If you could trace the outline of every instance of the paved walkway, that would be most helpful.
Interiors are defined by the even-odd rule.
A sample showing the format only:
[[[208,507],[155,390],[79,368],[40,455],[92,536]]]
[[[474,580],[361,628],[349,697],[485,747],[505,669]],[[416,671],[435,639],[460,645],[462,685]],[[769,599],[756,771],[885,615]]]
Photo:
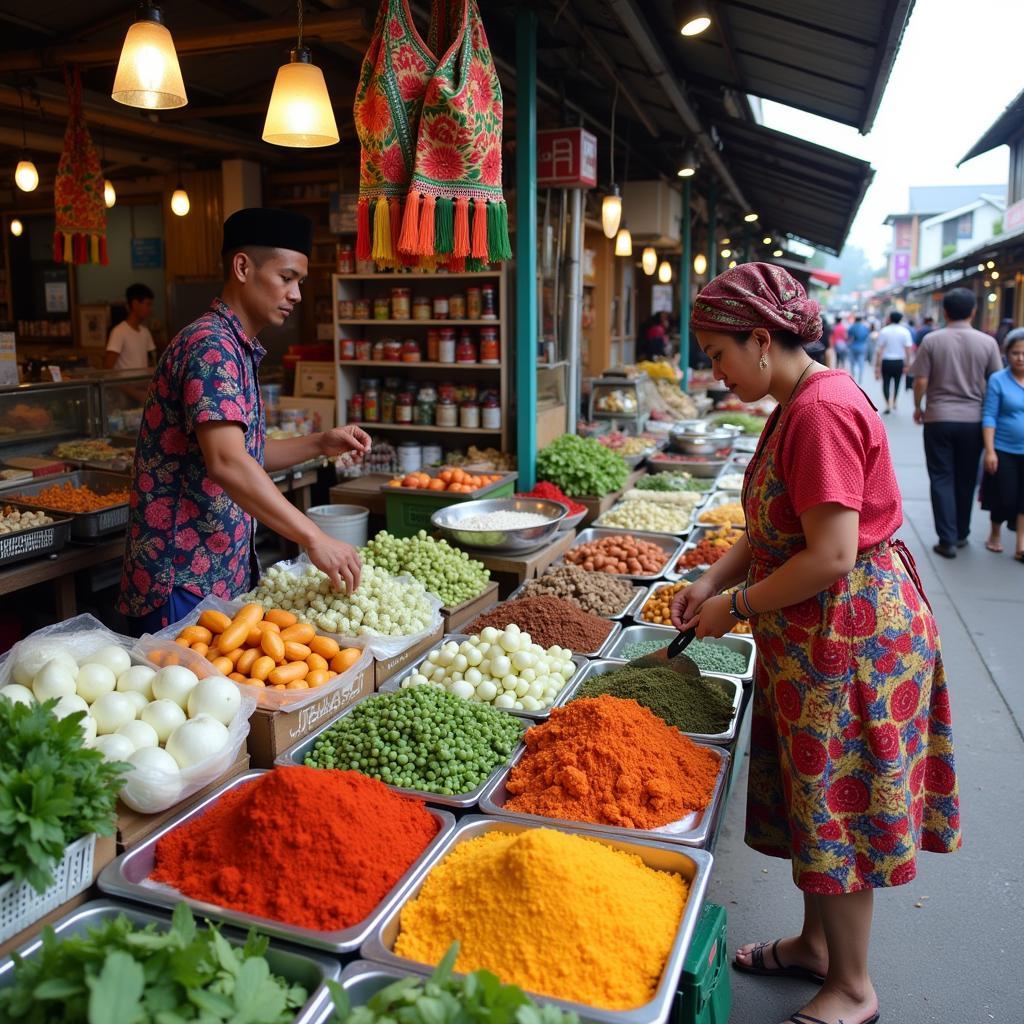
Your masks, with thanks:
[[[885,418],[904,501],[905,524],[901,534],[913,552],[939,623],[951,695],[965,847],[955,855],[922,854],[914,883],[877,893],[870,971],[881,1002],[882,1024],[1020,1024],[1024,1017],[1020,976],[1024,939],[1024,567],[1007,554],[998,556],[984,550],[988,514],[977,511],[972,525],[971,546],[950,562],[932,553],[934,534],[920,431],[912,422],[910,395],[903,394],[899,413]],[[800,896],[792,882],[789,863],[759,855],[742,844],[745,779],[736,786],[718,846],[709,897],[728,908],[730,953],[743,942],[793,934],[800,921]],[[733,998],[732,1024],[779,1024],[813,995],[814,988],[795,980],[754,978],[731,971]],[[1006,533],[1003,544],[1012,552],[1014,540]],[[874,381],[866,390],[875,398]]]

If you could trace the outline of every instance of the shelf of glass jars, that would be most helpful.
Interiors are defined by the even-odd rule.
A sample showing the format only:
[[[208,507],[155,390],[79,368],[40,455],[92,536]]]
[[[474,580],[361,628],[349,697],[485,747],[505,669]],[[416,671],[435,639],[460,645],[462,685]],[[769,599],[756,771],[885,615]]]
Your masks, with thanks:
[[[452,434],[481,434],[498,435],[502,433],[502,428],[462,427],[451,427],[443,426],[400,423],[391,423],[359,421],[348,425],[356,425],[368,431],[379,430],[413,431],[429,433]]]
[[[442,369],[446,371],[466,370],[471,371],[484,371],[501,372],[501,363],[471,363],[427,361],[363,360],[342,359],[338,361],[340,367],[378,367],[396,369]]]
[[[481,319],[477,320],[459,319],[378,319],[371,318],[367,319],[337,319],[338,326],[399,326],[403,327],[416,326],[438,327],[453,326],[474,326],[478,327],[499,326],[502,322],[498,319]]]

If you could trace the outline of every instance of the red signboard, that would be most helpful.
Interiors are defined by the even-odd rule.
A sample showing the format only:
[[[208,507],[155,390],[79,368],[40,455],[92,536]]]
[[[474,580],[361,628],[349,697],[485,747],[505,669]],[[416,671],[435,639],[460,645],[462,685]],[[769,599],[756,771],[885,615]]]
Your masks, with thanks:
[[[538,152],[537,159],[538,187],[591,188],[597,184],[597,140],[594,135],[581,128],[542,130],[537,133]]]

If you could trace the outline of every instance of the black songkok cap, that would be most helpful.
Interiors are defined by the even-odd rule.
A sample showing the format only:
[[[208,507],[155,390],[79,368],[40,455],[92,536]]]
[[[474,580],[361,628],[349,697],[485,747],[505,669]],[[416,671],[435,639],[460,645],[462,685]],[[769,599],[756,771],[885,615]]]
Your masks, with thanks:
[[[246,208],[235,212],[224,222],[222,255],[250,246],[258,246],[284,249],[301,253],[309,257],[312,251],[313,223],[308,217],[292,211],[268,208]]]

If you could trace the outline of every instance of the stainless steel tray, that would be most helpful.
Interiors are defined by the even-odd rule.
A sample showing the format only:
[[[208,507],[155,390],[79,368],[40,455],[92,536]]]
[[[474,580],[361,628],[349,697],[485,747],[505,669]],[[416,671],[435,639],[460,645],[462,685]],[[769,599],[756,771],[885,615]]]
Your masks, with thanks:
[[[529,711],[520,709],[496,708],[501,711],[532,722],[545,720],[550,717],[551,708],[560,706],[564,695],[570,692],[572,686],[589,662],[588,656],[574,654],[572,659],[576,667],[576,671],[562,687],[551,706],[539,711]],[[392,692],[401,689],[405,679],[414,674],[426,658],[417,662],[415,666],[410,666],[400,674],[390,679],[378,688],[378,692]],[[466,634],[448,634],[442,640],[442,644],[452,641],[461,643],[468,638]],[[619,621],[612,624],[619,628],[612,631],[616,636],[623,626]]]
[[[356,925],[334,931],[320,931],[287,924],[273,919],[257,916],[185,896],[169,886],[147,881],[154,867],[155,848],[160,839],[183,823],[199,817],[224,794],[266,773],[262,770],[250,770],[221,786],[200,803],[190,807],[130,850],[122,854],[102,871],[97,883],[101,890],[112,895],[139,902],[172,908],[180,902],[187,902],[195,913],[245,929],[255,928],[264,933],[297,944],[326,950],[337,954],[352,953],[367,938],[380,918],[395,902],[415,878],[431,852],[454,826],[454,816],[443,810],[427,808],[438,824],[438,833],[371,914]]]
[[[726,524],[707,522],[703,517],[711,510],[727,504],[735,504],[739,502],[736,492],[718,491],[716,490],[695,516],[695,526],[707,529],[714,529]],[[739,529],[744,527],[729,523]]]
[[[739,677],[713,672],[702,672],[704,678],[713,678],[731,683],[735,687],[732,702],[732,716],[728,728],[721,733],[707,734],[683,731],[685,735],[697,742],[708,745],[725,746],[732,742],[736,734],[743,690],[742,681]],[[590,662],[587,667],[573,683],[565,695],[562,707],[571,702],[580,688],[593,676],[603,674],[621,669],[626,663],[621,660],[604,659]]]
[[[29,496],[28,501],[7,497],[3,502],[22,509],[43,509],[71,519],[71,536],[76,539],[92,539],[124,529],[128,521],[129,506],[127,501],[94,512],[76,513],[51,507],[30,499],[40,491],[55,484],[70,483],[75,486],[87,486],[99,494],[104,494],[114,490],[129,489],[130,477],[115,473],[93,470],[79,470],[68,474],[52,475],[44,477],[17,489],[16,494]]]
[[[613,615],[599,616],[616,620],[623,620],[629,618],[639,606],[639,602],[646,597],[648,590],[647,584],[635,584],[633,595],[627,603],[620,611]],[[534,581],[528,580],[519,585],[505,600],[510,601],[522,596],[529,583]],[[553,568],[566,564],[561,561],[549,568]],[[542,579],[546,572],[535,579]]]
[[[675,628],[653,624],[639,623],[625,629],[606,653],[605,658],[609,660],[627,662],[620,652],[632,643],[657,639],[669,644],[676,634]],[[756,655],[756,648],[753,640],[747,637],[728,634],[720,638],[706,638],[700,642],[722,646],[741,655],[747,660],[743,672],[727,674],[745,680],[752,679]]]
[[[720,758],[720,765],[709,805],[701,811],[692,812],[684,818],[663,827],[674,831],[634,829],[618,826],[547,817],[542,815],[507,810],[504,805],[508,799],[506,785],[509,774],[526,752],[521,750],[503,772],[490,784],[480,800],[480,812],[535,827],[563,827],[567,829],[583,829],[606,835],[632,837],[694,848],[703,848],[708,844],[712,827],[716,819],[718,808],[728,785],[730,753],[719,746],[700,744]],[[615,663],[613,668],[621,668],[621,663]]]
[[[689,883],[689,893],[672,946],[653,999],[643,1006],[627,1011],[607,1010],[545,997],[537,993],[529,994],[567,1011],[574,1011],[586,1020],[601,1024],[658,1024],[670,1019],[681,972],[703,905],[713,861],[710,853],[702,850],[627,836],[613,836],[578,827],[564,826],[547,819],[543,826],[574,835],[580,835],[600,841],[614,849],[638,856],[652,869],[677,873]],[[361,951],[363,957],[392,968],[426,974],[434,967],[397,956],[392,950],[399,931],[401,907],[417,895],[429,871],[457,845],[490,832],[518,833],[536,827],[533,822],[525,823],[509,819],[471,815],[463,818],[436,851],[418,881],[407,890],[399,904],[388,913]]]
[[[52,555],[62,550],[71,536],[72,518],[55,515],[51,510],[42,509],[55,520],[51,523],[0,535],[0,568],[33,558]],[[4,504],[0,500],[0,508]],[[24,506],[18,507],[25,511]]]
[[[676,561],[685,554],[699,545],[708,532],[722,528],[718,525],[710,525],[706,526],[699,526],[693,531],[677,557]],[[698,570],[702,573],[709,567],[706,563],[699,566],[690,567],[682,570],[666,571],[665,578],[670,582],[675,582],[688,573]]]
[[[264,954],[272,973],[294,984],[302,985],[308,993],[307,1001],[297,1013],[292,1024],[311,1024],[324,1019],[323,1012],[330,1004],[330,997],[324,982],[340,978],[340,964],[336,960],[309,952],[282,948],[272,942]],[[64,938],[84,935],[88,928],[123,915],[136,925],[142,927],[152,923],[162,930],[170,929],[170,916],[145,910],[111,900],[98,900],[89,902],[71,911],[52,926],[56,934]],[[0,965],[0,987],[7,987],[13,982],[14,962],[9,956]],[[36,955],[42,947],[42,938],[36,937],[18,951],[26,960]],[[224,936],[233,946],[244,944],[244,938],[225,929]]]
[[[664,550],[668,556],[664,566],[655,574],[609,574],[624,579],[631,579],[637,582],[653,582],[662,578],[665,572],[672,569],[683,547],[683,542],[673,535],[650,532],[607,528],[590,527],[578,533],[570,551],[587,543],[605,537],[619,537],[627,535],[652,542]],[[554,565],[569,564],[563,555]]]
[[[488,777],[479,785],[465,794],[447,795],[393,786],[388,787],[394,791],[406,795],[420,798],[431,804],[458,810],[466,810],[476,807],[481,794],[492,779],[503,770],[506,765],[522,746],[521,741],[513,750],[506,761],[499,763]],[[303,765],[305,757],[311,752],[322,733],[335,724],[366,700],[375,699],[376,693],[368,696],[348,707],[345,711],[305,737],[302,741],[280,755],[274,761],[274,765]]]
[[[727,461],[727,457],[718,458],[705,461],[685,459],[668,459],[658,456],[648,458],[648,467],[651,472],[686,472],[695,477],[705,479],[712,479],[717,476]]]

